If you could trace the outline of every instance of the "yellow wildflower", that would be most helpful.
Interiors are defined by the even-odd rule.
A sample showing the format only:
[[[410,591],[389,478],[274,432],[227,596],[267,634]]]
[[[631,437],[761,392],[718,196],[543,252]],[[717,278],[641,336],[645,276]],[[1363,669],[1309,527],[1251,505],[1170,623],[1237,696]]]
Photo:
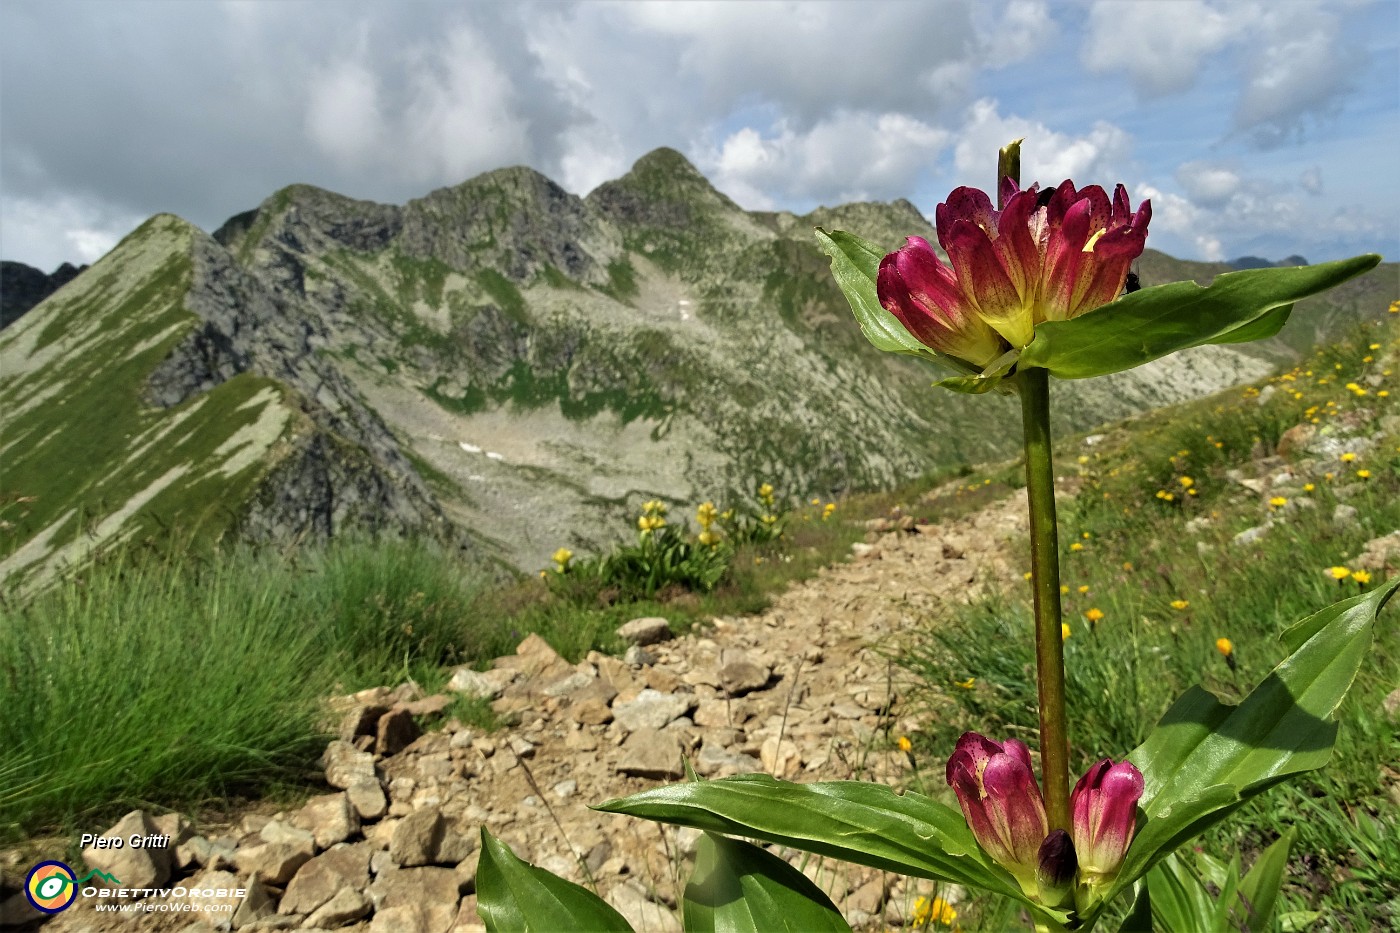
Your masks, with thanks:
[[[1078,588],[1078,593],[1081,595],[1087,594],[1091,588],[1087,585],[1080,585]]]
[[[708,546],[712,547],[717,545],[719,541],[718,535],[707,529],[701,532],[697,539],[700,544],[704,546]]]
[[[1370,471],[1366,469],[1362,469],[1355,472],[1358,478],[1365,479],[1369,479],[1371,475]]]
[[[1228,638],[1222,637],[1216,640],[1215,645],[1216,649],[1222,656],[1229,657],[1232,655],[1234,650],[1232,641]]]
[[[1340,460],[1343,462],[1353,462],[1356,458],[1356,454],[1352,452],[1345,452],[1340,455]]]
[[[1364,586],[1370,583],[1371,579],[1370,572],[1363,570],[1358,570],[1351,573],[1352,578],[1358,583]]]
[[[1185,489],[1190,489],[1194,484],[1194,478],[1187,476],[1183,476],[1179,478],[1180,485]]]
[[[918,897],[915,902],[912,919],[915,928],[937,925],[951,927],[956,920],[957,914],[956,910],[941,897],[937,897],[930,903],[926,897]]]
[[[701,504],[697,509],[697,521],[703,528],[708,529],[717,517],[717,510],[713,502],[708,501]]]
[[[1378,343],[1371,343],[1368,347],[1369,350],[1377,350],[1381,348],[1381,345]]]
[[[1062,641],[1067,640],[1071,635],[1071,629],[1068,623],[1062,623]]]
[[[897,744],[900,750],[907,753],[912,750],[912,741],[906,736],[900,735],[897,740]]]
[[[1134,564],[1130,561],[1125,561],[1122,566],[1122,569],[1125,571],[1130,572],[1134,570]]]
[[[1028,581],[1032,579],[1033,575],[1031,571],[1028,571],[1023,574],[1024,579]]]
[[[1180,611],[1186,610],[1190,605],[1189,601],[1182,599],[1175,599],[1170,604],[1173,609]]]
[[[1070,591],[1069,586],[1062,584],[1060,588],[1061,595],[1067,595]]]
[[[758,495],[764,498],[772,496],[774,492],[774,487],[768,483],[763,483],[758,490]]]
[[[966,679],[967,680],[954,682],[954,685],[960,688],[969,690],[974,688],[976,680],[975,677],[970,677]]]
[[[1077,552],[1083,550],[1083,544],[1079,542],[1075,542],[1070,545],[1070,550]]]
[[[1305,483],[1302,489],[1306,492],[1313,492],[1315,489],[1315,484],[1311,483]]]
[[[1084,617],[1092,624],[1096,624],[1104,618],[1105,614],[1099,609],[1095,607],[1087,610],[1083,613]]]
[[[1351,575],[1350,569],[1344,566],[1334,566],[1325,571],[1334,579],[1340,581]]]

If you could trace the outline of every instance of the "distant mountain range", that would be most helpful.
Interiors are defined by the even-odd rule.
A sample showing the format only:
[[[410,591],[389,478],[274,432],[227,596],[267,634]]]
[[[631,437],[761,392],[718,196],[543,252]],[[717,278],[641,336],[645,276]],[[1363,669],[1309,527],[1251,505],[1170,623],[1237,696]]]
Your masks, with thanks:
[[[890,484],[926,471],[1013,452],[1018,413],[1011,399],[967,398],[928,388],[939,374],[918,360],[879,353],[864,342],[811,234],[812,226],[846,229],[893,249],[909,234],[935,235],[910,202],[848,204],[805,214],[744,211],[715,189],[678,152],[660,148],[582,199],[528,168],[503,168],[399,206],[359,201],[305,185],[287,187],[210,235],[173,215],[153,216],[101,259],[0,333],[0,575],[32,584],[121,542],[206,544],[223,538],[280,544],[360,528],[440,537],[503,567],[533,571],[561,544],[577,551],[603,546],[629,528],[642,501],[660,497],[683,511],[708,498],[732,503],[765,480],[795,500]],[[1257,378],[1319,337],[1380,309],[1396,294],[1397,266],[1392,264],[1299,306],[1283,337],[1263,344],[1203,348],[1109,379],[1056,385],[1061,429],[1078,429]],[[1206,281],[1230,265],[1183,262],[1149,250],[1138,265],[1146,286],[1185,277]]]

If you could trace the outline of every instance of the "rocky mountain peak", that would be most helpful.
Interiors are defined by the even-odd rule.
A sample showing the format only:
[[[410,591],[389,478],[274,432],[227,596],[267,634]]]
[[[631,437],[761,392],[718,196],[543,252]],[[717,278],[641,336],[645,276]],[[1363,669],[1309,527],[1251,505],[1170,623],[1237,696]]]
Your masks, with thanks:
[[[420,199],[412,200],[403,208],[403,229],[397,245],[405,255],[419,259],[434,259],[457,271],[491,267],[515,282],[526,282],[551,268],[574,280],[598,285],[607,281],[606,266],[621,253],[621,237],[580,199],[532,168],[516,166],[485,173],[456,186],[439,189]]]
[[[641,157],[627,174],[614,181],[603,183],[586,197],[588,204],[625,228],[647,228],[680,231],[693,228],[705,215],[716,212],[742,213],[741,208],[719,191],[678,151],[663,146]]]

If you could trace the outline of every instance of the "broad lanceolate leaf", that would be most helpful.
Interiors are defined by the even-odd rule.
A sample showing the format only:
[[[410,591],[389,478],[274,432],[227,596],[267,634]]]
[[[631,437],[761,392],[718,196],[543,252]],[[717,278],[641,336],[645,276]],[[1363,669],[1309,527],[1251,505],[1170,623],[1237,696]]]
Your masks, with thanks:
[[[753,773],[705,782],[664,786],[602,804],[596,809],[784,844],[794,848],[899,873],[974,886],[1030,903],[1008,873],[990,861],[977,845],[960,812],[915,793],[898,794],[883,785],[850,781],[796,784]],[[1064,912],[1046,912],[1063,923]]]
[[[1291,775],[1323,767],[1330,757],[1337,727],[1334,718],[1371,646],[1373,625],[1381,607],[1400,586],[1400,578],[1364,594],[1330,606],[1284,632],[1284,641],[1293,652],[1238,706],[1229,706],[1195,686],[1171,707],[1145,742],[1128,757],[1143,773],[1145,788],[1141,804],[1148,820],[1135,837],[1110,898],[1143,874],[1157,861],[1238,808],[1243,802]]]
[[[1333,287],[1376,266],[1382,257],[1369,254],[1338,261],[1309,266],[1247,270],[1219,275],[1207,288],[1188,281],[1139,290],[1069,321],[1047,322],[1036,326],[1035,337],[1022,353],[1020,367],[1042,367],[1058,378],[1085,378],[1123,371],[1182,349],[1212,343],[1229,343],[1260,339],[1279,332],[1293,302]]]
[[[793,866],[753,844],[706,832],[698,844],[694,874],[684,893],[683,915],[686,933],[761,933],[789,931],[793,933],[849,933],[850,927],[823,891]]]
[[[970,373],[975,371],[933,351],[915,339],[895,316],[881,306],[877,295],[876,280],[879,264],[885,253],[878,247],[854,235],[841,231],[828,232],[817,227],[816,234],[821,249],[831,257],[831,270],[837,284],[845,295],[864,334],[872,345],[883,351],[909,354]]]
[[[632,929],[622,915],[592,892],[521,860],[502,842],[494,838],[482,827],[481,851],[477,874],[478,912],[490,933],[525,931],[532,933],[555,933],[565,930],[612,931],[631,933]]]

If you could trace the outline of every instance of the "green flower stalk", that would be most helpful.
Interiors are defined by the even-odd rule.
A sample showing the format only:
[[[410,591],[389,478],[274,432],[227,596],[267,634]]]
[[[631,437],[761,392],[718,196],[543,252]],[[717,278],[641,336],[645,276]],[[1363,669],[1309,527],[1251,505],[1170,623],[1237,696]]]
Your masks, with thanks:
[[[1000,151],[998,210],[983,191],[961,186],[935,211],[938,234],[952,267],[943,263],[924,239],[909,236],[906,246],[881,260],[876,284],[879,303],[932,352],[966,368],[983,369],[1031,344],[1038,324],[1071,319],[1113,301],[1122,293],[1131,262],[1143,252],[1151,215],[1150,200],[1133,211],[1124,186],[1118,185],[1111,200],[1098,185],[1078,189],[1068,179],[1054,189],[1019,188],[1019,141]],[[1062,620],[1049,410],[1049,372],[1041,367],[1024,367],[1009,378],[1021,397],[1031,531],[1041,755],[1046,809],[1051,829],[1070,830]]]

